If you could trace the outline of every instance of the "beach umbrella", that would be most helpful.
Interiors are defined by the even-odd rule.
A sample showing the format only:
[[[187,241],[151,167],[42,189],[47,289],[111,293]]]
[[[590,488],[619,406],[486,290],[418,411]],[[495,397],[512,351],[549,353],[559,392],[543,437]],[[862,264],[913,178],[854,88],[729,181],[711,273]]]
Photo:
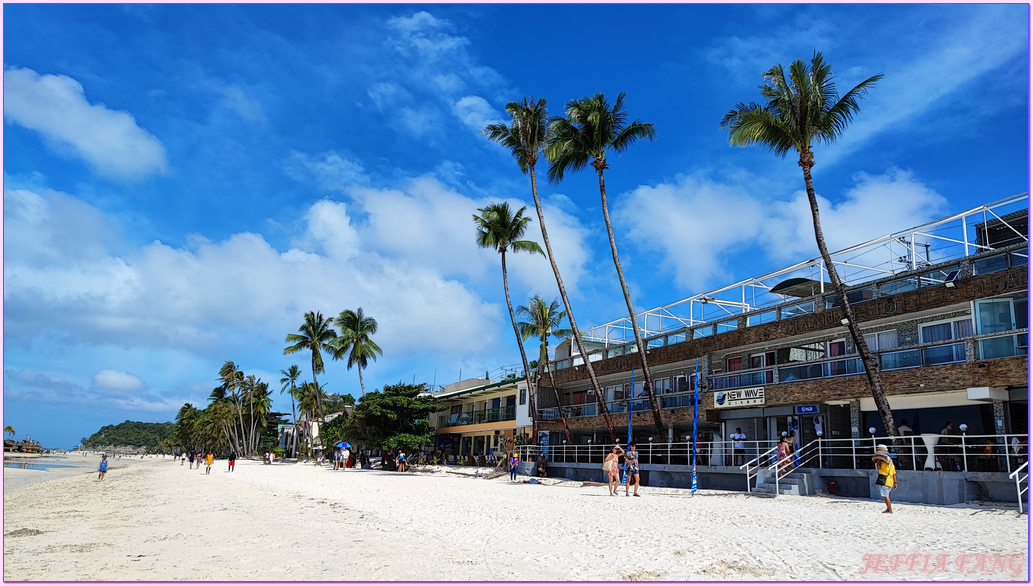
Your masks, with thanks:
[[[341,441],[343,442],[339,442],[334,446],[341,448],[351,448],[351,444],[347,442]]]

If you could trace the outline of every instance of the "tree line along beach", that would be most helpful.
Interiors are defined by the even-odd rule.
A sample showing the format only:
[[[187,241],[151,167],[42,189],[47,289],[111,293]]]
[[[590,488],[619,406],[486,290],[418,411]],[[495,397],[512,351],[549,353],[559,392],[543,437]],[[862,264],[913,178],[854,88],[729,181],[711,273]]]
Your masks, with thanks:
[[[79,467],[45,470],[4,469],[4,580],[239,580],[243,581],[486,580],[664,581],[777,580],[1028,580],[1028,517],[1004,507],[895,504],[895,515],[878,515],[879,503],[865,499],[785,496],[770,500],[732,492],[642,487],[643,499],[609,498],[604,485],[545,478],[532,485],[524,475],[512,483],[506,475],[488,480],[488,468],[425,466],[407,473],[354,469],[334,471],[331,465],[240,460],[232,473],[224,460],[216,460],[210,476],[171,457],[126,457],[112,462],[105,480],[97,481],[98,454],[64,456]]]

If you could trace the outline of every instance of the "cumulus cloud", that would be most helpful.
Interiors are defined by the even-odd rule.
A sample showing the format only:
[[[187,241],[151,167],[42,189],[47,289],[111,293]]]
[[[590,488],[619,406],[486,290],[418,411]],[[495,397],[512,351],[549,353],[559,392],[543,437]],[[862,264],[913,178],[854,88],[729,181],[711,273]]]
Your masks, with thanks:
[[[97,372],[92,381],[92,387],[99,389],[103,389],[121,391],[140,391],[146,389],[147,385],[141,379],[134,375],[129,373],[113,370],[105,369]]]
[[[635,245],[658,252],[666,268],[673,271],[678,285],[695,293],[731,280],[750,276],[734,275],[727,269],[734,253],[752,249],[776,262],[789,264],[818,256],[810,211],[805,192],[796,192],[788,200],[774,200],[761,193],[754,193],[741,185],[717,182],[703,175],[682,176],[675,182],[637,188],[621,199],[614,212],[619,224]],[[854,185],[837,204],[818,195],[823,232],[830,253],[899,230],[922,224],[943,215],[948,206],[944,197],[916,180],[910,172],[892,169],[882,175],[856,174]],[[892,214],[892,223],[886,222],[889,210]]]
[[[38,132],[49,142],[70,149],[102,175],[122,179],[132,179],[166,171],[167,166],[166,153],[162,142],[140,126],[129,112],[112,110],[101,104],[92,104],[87,100],[83,86],[78,81],[63,75],[41,75],[28,68],[9,68],[4,70],[4,114],[5,120]]]

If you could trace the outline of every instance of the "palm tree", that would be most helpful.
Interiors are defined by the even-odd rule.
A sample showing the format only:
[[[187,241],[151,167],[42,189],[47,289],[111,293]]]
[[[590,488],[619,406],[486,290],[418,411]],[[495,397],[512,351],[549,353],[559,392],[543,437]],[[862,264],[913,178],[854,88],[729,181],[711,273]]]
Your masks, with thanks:
[[[536,378],[539,382],[542,377],[541,371],[543,366],[549,377],[550,386],[553,392],[562,425],[569,444],[573,445],[574,441],[563,411],[563,406],[549,367],[548,340],[550,336],[560,339],[564,339],[572,335],[572,330],[558,327],[566,317],[567,313],[559,309],[559,302],[555,300],[548,304],[541,296],[536,295],[530,301],[528,306],[519,306],[516,311],[521,317],[525,317],[528,321],[518,322],[517,326],[524,341],[536,336],[540,341],[540,351],[537,363]]]
[[[809,66],[801,60],[794,61],[789,67],[788,81],[780,63],[763,74],[765,82],[759,87],[765,103],[739,104],[722,118],[721,127],[729,130],[730,143],[734,146],[762,145],[767,147],[783,158],[793,149],[799,154],[798,165],[802,168],[817,246],[846,319],[848,328],[863,364],[873,397],[888,436],[897,436],[895,422],[883,387],[878,361],[872,354],[865,341],[847,297],[845,285],[839,277],[827,248],[820,223],[819,212],[811,174],[814,163],[812,144],[830,144],[840,137],[848,124],[859,110],[858,100],[884,75],[878,74],[865,80],[840,97],[836,90],[831,66],[824,62],[822,53],[815,51]]]
[[[282,384],[281,394],[289,388],[292,401],[292,416],[294,423],[295,430],[293,435],[294,439],[292,452],[295,458],[297,457],[297,417],[295,403],[297,392],[296,382],[301,377],[301,371],[297,365],[292,365],[289,369],[279,371],[285,376],[278,381]]]
[[[4,433],[6,434],[10,434],[10,440],[14,438],[16,433],[14,428],[10,425],[8,425],[4,427]]]
[[[337,336],[336,332],[330,327],[331,323],[331,318],[324,318],[320,312],[310,312],[304,314],[304,323],[299,328],[299,334],[287,334],[285,341],[291,345],[283,350],[285,355],[299,352],[303,350],[310,349],[313,379],[313,384],[318,385],[317,374],[324,372],[324,366],[321,354],[321,350],[332,351],[330,344]],[[318,416],[322,420],[323,414],[321,398],[316,394]]]
[[[480,215],[473,215],[473,221],[477,225],[476,240],[479,247],[496,250],[501,256],[502,275],[505,295],[524,370],[524,376],[529,389],[533,437],[537,438],[537,408],[535,404],[536,394],[532,384],[523,340],[518,330],[508,287],[508,277],[506,261],[506,252],[511,249],[514,253],[521,252],[545,254],[536,242],[528,240],[521,240],[531,219],[523,216],[526,206],[522,208],[514,214],[507,202],[491,204],[484,208],[479,208]]]
[[[245,427],[243,419],[243,413],[239,393],[244,386],[245,378],[243,372],[231,361],[227,360],[220,369],[219,376],[222,383],[222,392],[220,397],[214,397],[217,393],[213,391],[212,401],[221,400],[227,401],[234,407],[239,419],[239,435],[237,431],[236,422],[231,425],[233,442],[240,454],[245,455],[244,449]]]
[[[611,417],[602,399],[602,389],[580,335],[548,235],[543,211],[538,194],[535,168],[539,155],[544,149],[550,135],[547,122],[549,118],[545,99],[535,101],[533,96],[529,99],[525,97],[522,102],[511,102],[505,107],[511,118],[511,126],[501,123],[488,125],[484,131],[490,139],[510,150],[522,172],[530,175],[532,193],[547,254],[571,328],[574,341],[593,386],[604,420],[610,434],[611,440],[615,440],[616,436]]]
[[[608,168],[606,157],[608,152],[622,153],[641,138],[653,140],[656,134],[653,125],[636,120],[628,124],[625,109],[625,93],[621,92],[612,107],[602,93],[566,103],[566,118],[556,117],[551,121],[552,137],[546,149],[546,155],[550,162],[549,179],[555,183],[562,180],[566,172],[578,172],[590,164],[597,172],[603,215],[614,263],[625,300],[644,375],[644,386],[648,395],[657,433],[663,435],[665,430],[646,357],[646,349],[641,336],[636,315],[621,265],[609,214],[603,171]],[[629,418],[632,405],[629,397]]]
[[[325,396],[325,390],[320,386],[315,383],[303,382],[299,386],[300,396],[299,407],[303,414],[307,415],[307,420],[309,426],[315,421],[315,414],[318,409],[321,409],[322,401]],[[307,440],[311,437],[318,437],[313,432],[305,435]],[[308,442],[309,452],[311,456],[311,442]]]
[[[334,323],[342,331],[334,342],[333,359],[338,360],[348,356],[347,366],[349,370],[354,366],[358,367],[361,395],[364,396],[364,384],[361,371],[366,368],[369,360],[376,361],[376,357],[383,354],[381,349],[370,337],[377,332],[378,325],[375,319],[364,314],[360,306],[356,311],[350,310],[343,310]]]

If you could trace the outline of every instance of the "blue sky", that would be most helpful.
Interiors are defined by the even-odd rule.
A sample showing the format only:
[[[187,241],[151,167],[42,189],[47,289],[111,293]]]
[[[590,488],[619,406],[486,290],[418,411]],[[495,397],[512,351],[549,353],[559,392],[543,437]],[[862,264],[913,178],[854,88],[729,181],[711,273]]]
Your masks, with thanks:
[[[572,98],[625,91],[630,117],[655,124],[658,137],[611,158],[606,180],[621,255],[637,309],[648,309],[817,255],[795,157],[780,159],[762,148],[730,148],[719,119],[737,103],[757,100],[762,70],[823,51],[843,91],[876,73],[885,74],[840,142],[815,149],[814,177],[830,247],[839,248],[1029,189],[1029,5],[3,5],[4,122],[4,422],[52,447],[69,447],[107,423],[171,420],[182,403],[204,404],[226,359],[278,387],[279,371],[297,363],[310,381],[307,356],[282,356],[285,334],[296,331],[306,310],[331,315],[359,307],[379,321],[383,356],[364,373],[368,390],[402,380],[444,384],[520,363],[502,293],[498,255],[475,247],[471,214],[489,202],[507,200],[534,215],[529,183],[506,152],[479,133],[487,123],[504,119],[504,104],[530,95],[546,98],[554,115]],[[550,186],[540,168],[548,229],[581,328],[618,319],[625,312],[603,227],[596,179],[590,169]],[[546,259],[510,255],[512,297],[520,304],[535,294],[557,296]],[[357,373],[330,361],[320,379],[331,392],[359,394]],[[277,394],[274,407],[289,412],[289,397]],[[541,239],[535,223],[527,236]]]

